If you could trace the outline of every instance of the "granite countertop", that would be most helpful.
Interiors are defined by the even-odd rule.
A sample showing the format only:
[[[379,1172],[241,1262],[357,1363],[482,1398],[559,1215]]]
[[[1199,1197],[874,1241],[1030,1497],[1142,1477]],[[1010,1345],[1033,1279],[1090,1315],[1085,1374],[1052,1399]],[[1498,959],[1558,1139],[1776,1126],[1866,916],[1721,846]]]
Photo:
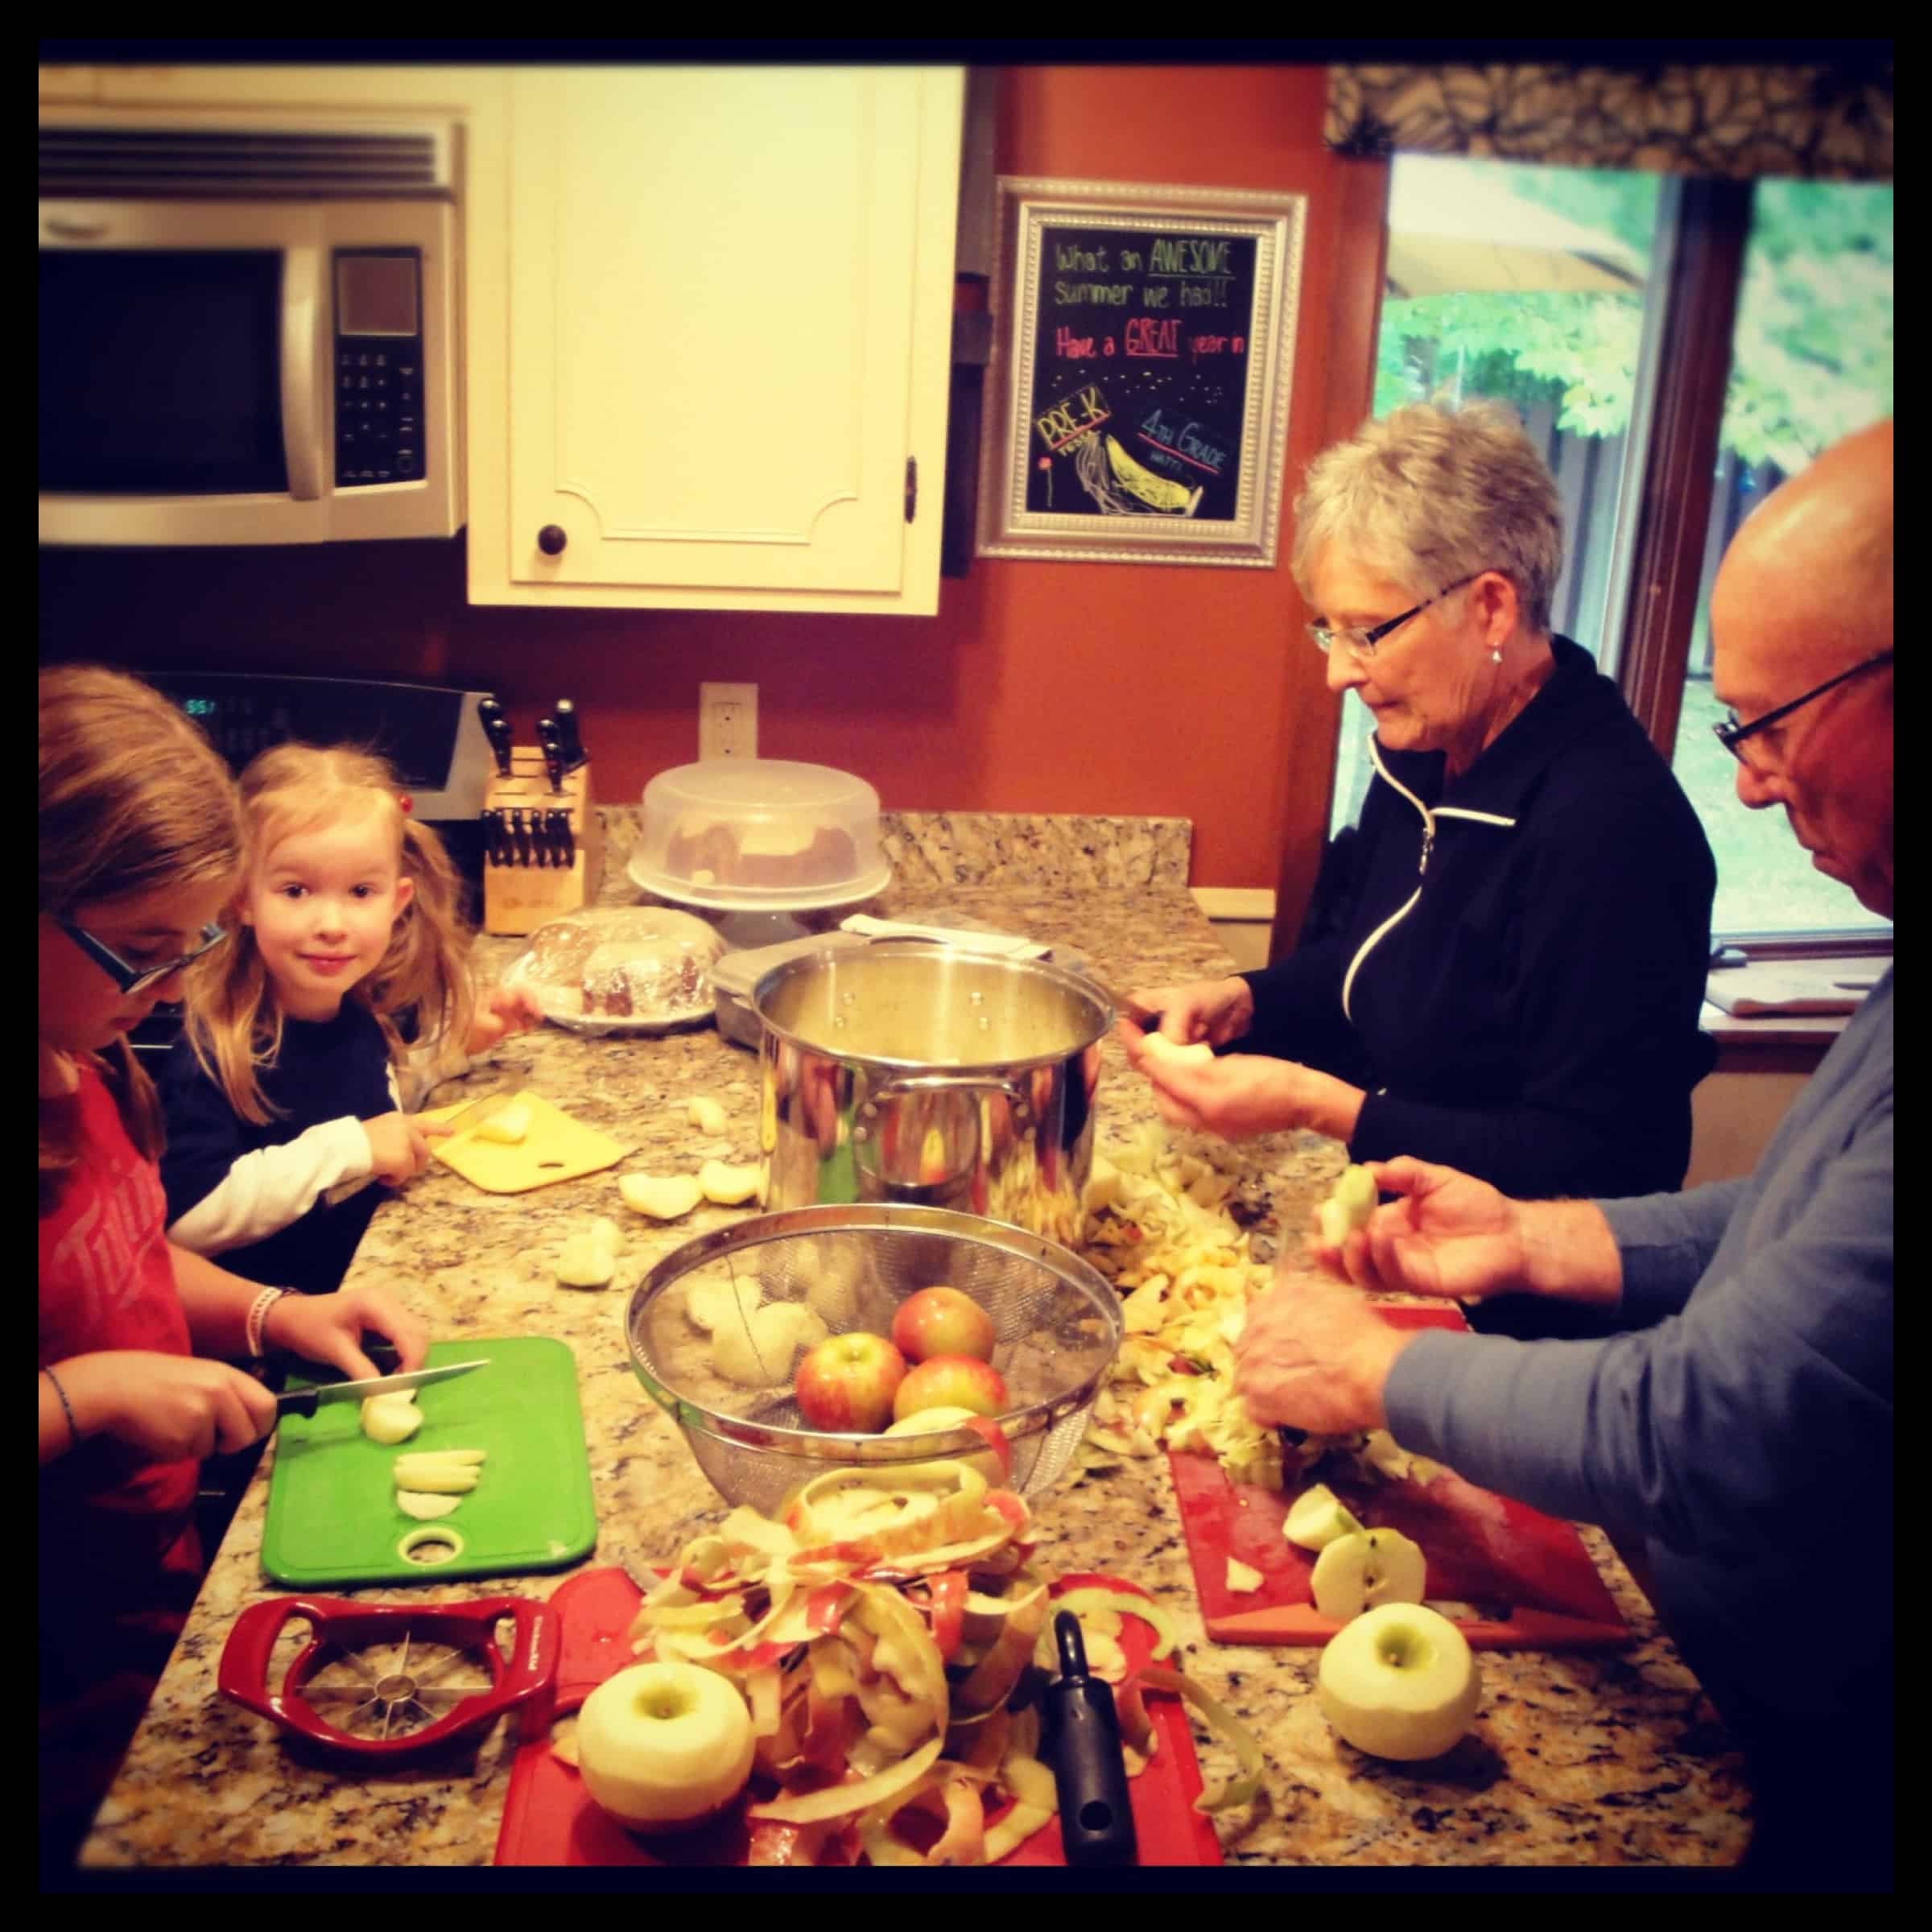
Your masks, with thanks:
[[[1217,1645],[1204,1640],[1164,1458],[1066,1480],[1036,1502],[1042,1568],[1125,1573],[1169,1604],[1185,1633],[1186,1667],[1255,1727],[1269,1758],[1265,1799],[1217,1824],[1228,1860],[1390,1866],[1435,1864],[1732,1864],[1748,1839],[1748,1793],[1721,1727],[1608,1540],[1594,1529],[1584,1538],[1633,1632],[1631,1644],[1613,1654],[1488,1653],[1476,1736],[1420,1773],[1364,1757],[1335,1740],[1310,1695],[1316,1652]],[[488,1195],[439,1164],[378,1212],[350,1278],[388,1287],[447,1339],[539,1334],[561,1338],[576,1354],[600,1527],[596,1564],[669,1553],[724,1512],[670,1421],[644,1397],[629,1367],[621,1326],[630,1287],[665,1253],[744,1212],[705,1206],[664,1228],[623,1208],[616,1180],[622,1170],[689,1171],[711,1154],[739,1162],[758,1157],[758,1060],[705,1028],[594,1039],[550,1028],[505,1042],[489,1081],[511,1073],[638,1150],[616,1169],[522,1195]],[[218,1697],[215,1670],[231,1624],[246,1605],[276,1594],[258,1565],[271,1449],[244,1497],[160,1686],[81,1856],[84,1868],[188,1864],[489,1864],[501,1821],[514,1739],[508,1724],[422,1761],[369,1773],[289,1745],[277,1729]],[[1053,836],[1026,836],[1034,869],[978,865],[997,845],[939,820],[913,830],[881,910],[913,917],[947,909],[1080,952],[1108,983],[1126,989],[1227,970],[1228,962],[1185,889],[1185,844],[1137,820],[1129,874],[1080,848],[1106,848],[1105,821],[1060,821]],[[1298,1228],[1344,1160],[1337,1144],[1301,1133],[1273,1136],[1246,1149],[1282,1228]],[[559,1288],[552,1272],[565,1233],[604,1212],[622,1221],[626,1239],[616,1286],[600,1293]],[[1097,1101],[1100,1147],[1134,1137],[1154,1112],[1111,1040]],[[448,1583],[437,1596],[549,1595],[563,1575],[524,1575],[493,1583]],[[729,1125],[713,1143],[696,1137],[684,1108],[700,1093],[721,1102]],[[485,976],[515,956],[518,941],[482,941],[478,960]],[[621,899],[622,824],[615,825],[609,899]],[[1202,1742],[1210,1778],[1232,1769],[1229,1753]]]

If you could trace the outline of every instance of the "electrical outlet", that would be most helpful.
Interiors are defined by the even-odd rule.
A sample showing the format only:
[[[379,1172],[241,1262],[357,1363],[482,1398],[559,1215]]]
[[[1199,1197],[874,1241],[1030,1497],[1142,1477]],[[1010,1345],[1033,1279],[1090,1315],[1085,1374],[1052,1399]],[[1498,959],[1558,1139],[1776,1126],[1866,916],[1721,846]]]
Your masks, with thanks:
[[[757,755],[757,686],[753,683],[705,683],[700,684],[699,732],[699,755],[700,761],[729,758],[754,758]]]

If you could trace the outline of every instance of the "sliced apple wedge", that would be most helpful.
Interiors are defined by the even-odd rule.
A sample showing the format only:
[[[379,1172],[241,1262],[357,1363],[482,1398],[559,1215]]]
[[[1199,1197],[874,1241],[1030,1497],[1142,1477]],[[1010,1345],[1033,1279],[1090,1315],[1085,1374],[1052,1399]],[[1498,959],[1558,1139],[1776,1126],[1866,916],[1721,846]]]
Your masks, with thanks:
[[[1327,1484],[1315,1484],[1302,1492],[1290,1506],[1282,1530],[1285,1539],[1312,1551],[1321,1551],[1340,1538],[1362,1531],[1363,1527]]]
[[[1393,1603],[1421,1604],[1426,1594],[1426,1560],[1419,1546],[1399,1532],[1380,1528],[1344,1535],[1323,1547],[1314,1567],[1311,1580],[1316,1608],[1323,1616],[1346,1623],[1368,1608]]]

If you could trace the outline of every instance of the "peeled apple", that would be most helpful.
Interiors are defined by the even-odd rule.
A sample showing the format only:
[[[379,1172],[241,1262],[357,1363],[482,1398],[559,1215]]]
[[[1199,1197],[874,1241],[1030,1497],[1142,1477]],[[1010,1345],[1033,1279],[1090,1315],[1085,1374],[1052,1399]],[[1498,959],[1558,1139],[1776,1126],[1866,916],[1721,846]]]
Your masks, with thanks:
[[[502,1108],[479,1123],[473,1130],[477,1138],[506,1144],[520,1143],[527,1135],[531,1121],[531,1111],[526,1104],[515,1104]]]
[[[555,1272],[561,1286],[595,1290],[609,1286],[615,1273],[615,1251],[600,1244],[588,1230],[574,1232],[565,1240]]]
[[[1144,1035],[1144,1046],[1150,1055],[1158,1060],[1179,1064],[1210,1064],[1215,1057],[1212,1046],[1203,1041],[1182,1046],[1168,1038],[1164,1034],[1156,1031]]]
[[[421,1521],[434,1520],[452,1513],[460,1505],[460,1496],[452,1494],[439,1494],[415,1490],[398,1488],[395,1499],[398,1508],[407,1515]]]
[[[1320,1551],[1344,1536],[1360,1532],[1363,1527],[1327,1484],[1316,1484],[1302,1492],[1290,1506],[1283,1527],[1286,1540],[1311,1550]]]
[[[724,1133],[729,1122],[726,1113],[720,1103],[708,1096],[700,1096],[691,1100],[687,1108],[687,1120],[705,1134],[716,1136]]]
[[[690,1176],[658,1177],[633,1174],[619,1178],[620,1194],[626,1205],[636,1212],[661,1221],[681,1218],[696,1206],[703,1194],[698,1180]]]
[[[1343,1171],[1327,1198],[1319,1205],[1316,1212],[1323,1245],[1341,1247],[1349,1232],[1366,1226],[1377,1203],[1378,1191],[1373,1177],[1364,1166],[1351,1165]]]
[[[721,1323],[746,1321],[763,1299],[762,1285],[755,1276],[700,1281],[687,1290],[685,1306],[686,1316],[693,1326],[707,1333],[714,1332]]]
[[[371,1440],[384,1446],[392,1446],[407,1440],[420,1426],[423,1418],[416,1405],[416,1392],[411,1389],[365,1398],[361,1405],[361,1426],[363,1434]]]
[[[1418,1604],[1391,1603],[1367,1611],[1347,1625],[1324,1648],[1318,1670],[1317,1704],[1338,1735],[1359,1750],[1393,1761],[1412,1761],[1437,1757],[1452,1748],[1468,1729],[1480,1699],[1480,1669],[1463,1635],[1448,1618]]]
[[[1426,1594],[1426,1559],[1418,1545],[1395,1530],[1381,1528],[1343,1536],[1328,1544],[1319,1555],[1310,1579],[1315,1605],[1322,1615],[1346,1624],[1367,1609],[1396,1603],[1420,1604]]]
[[[731,1802],[745,1786],[756,1746],[750,1714],[742,1695],[724,1676],[694,1665],[661,1661],[621,1669],[591,1693],[581,1708],[576,1732],[579,1769],[587,1790],[599,1806],[638,1830],[676,1830],[696,1823]]]
[[[740,1205],[753,1197],[758,1191],[761,1176],[759,1168],[754,1164],[736,1166],[713,1159],[703,1163],[697,1183],[704,1198],[720,1205]]]
[[[769,1302],[755,1307],[745,1319],[723,1318],[712,1331],[712,1360],[716,1372],[733,1381],[751,1387],[768,1386],[790,1377],[795,1354],[825,1339],[828,1332],[820,1318],[803,1303]]]

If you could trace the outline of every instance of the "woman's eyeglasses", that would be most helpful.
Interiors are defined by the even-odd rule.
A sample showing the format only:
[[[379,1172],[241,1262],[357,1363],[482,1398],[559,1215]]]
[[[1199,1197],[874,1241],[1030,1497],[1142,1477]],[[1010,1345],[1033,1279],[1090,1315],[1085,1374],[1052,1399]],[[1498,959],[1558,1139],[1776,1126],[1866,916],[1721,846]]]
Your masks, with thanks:
[[[58,915],[52,915],[55,925],[112,979],[123,995],[135,994],[174,976],[227,937],[227,930],[215,922],[202,927],[200,943],[188,952],[162,964],[138,965],[128,962],[105,943],[70,920]]]
[[[1772,726],[1827,692],[1864,671],[1890,661],[1894,650],[1889,648],[1828,679],[1800,696],[1762,715],[1747,724],[1740,723],[1733,710],[1728,712],[1726,720],[1711,725],[1719,742],[1740,762],[1748,762],[1739,747],[1751,737]]]
[[[1371,658],[1381,641],[1443,597],[1472,582],[1484,572],[1479,571],[1455,581],[1408,610],[1368,629],[1329,626],[1311,623],[1307,627],[1308,634],[1319,650],[1327,654],[1338,644],[1346,648],[1360,660]]]

